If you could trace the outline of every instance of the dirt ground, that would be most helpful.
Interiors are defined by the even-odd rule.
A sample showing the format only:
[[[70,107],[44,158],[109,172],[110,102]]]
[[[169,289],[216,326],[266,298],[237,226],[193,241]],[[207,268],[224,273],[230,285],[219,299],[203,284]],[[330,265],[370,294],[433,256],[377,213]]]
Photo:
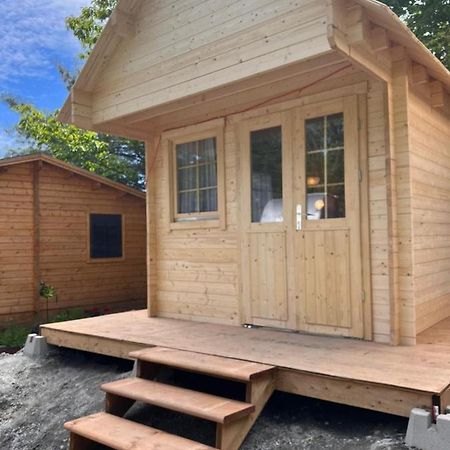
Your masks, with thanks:
[[[48,450],[67,449],[69,437],[62,427],[65,421],[102,410],[104,397],[98,387],[102,383],[129,376],[132,367],[129,362],[68,350],[59,349],[44,359],[33,360],[21,355],[0,355],[0,450]],[[242,450],[272,450],[302,449],[317,450],[321,449],[346,450],[364,449],[371,450],[394,450],[407,449],[403,442],[407,424],[406,420],[391,416],[280,393],[275,393],[243,446]],[[137,404],[126,414],[128,418],[211,444],[213,430],[210,424],[155,408]]]

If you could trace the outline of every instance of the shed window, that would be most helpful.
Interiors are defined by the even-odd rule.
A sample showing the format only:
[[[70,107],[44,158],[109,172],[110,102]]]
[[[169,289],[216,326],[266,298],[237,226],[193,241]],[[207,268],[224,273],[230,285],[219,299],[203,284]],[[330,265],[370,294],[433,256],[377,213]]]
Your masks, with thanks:
[[[121,214],[90,214],[90,255],[91,259],[106,259],[119,258],[123,257],[122,219]]]
[[[178,221],[189,220],[198,216],[205,218],[217,218],[218,206],[217,150],[217,142],[215,137],[176,145],[175,150],[176,172],[176,218]]]
[[[306,172],[307,206],[308,220],[341,218],[345,216],[345,182],[344,159],[344,115],[340,113],[332,115],[315,118],[306,121]]]
[[[281,126],[271,128],[264,129],[251,132],[250,140],[251,150],[251,189],[252,223],[267,222],[283,222],[283,205],[282,154],[282,130]]]

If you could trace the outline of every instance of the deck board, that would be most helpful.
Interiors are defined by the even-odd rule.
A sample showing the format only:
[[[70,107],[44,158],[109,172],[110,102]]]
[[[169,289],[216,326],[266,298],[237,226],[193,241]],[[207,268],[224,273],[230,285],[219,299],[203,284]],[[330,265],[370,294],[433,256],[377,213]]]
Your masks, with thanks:
[[[357,340],[300,334],[267,329],[247,329],[239,327],[160,318],[148,318],[145,311],[134,311],[105,316],[42,326],[42,332],[51,344],[77,348],[74,338],[83,337],[90,339],[90,350],[103,354],[107,342],[125,346],[126,350],[135,350],[146,347],[159,346],[262,363],[299,371],[371,383],[436,394],[443,392],[450,385],[450,320],[444,321],[436,326],[436,341],[432,329],[420,335],[418,345],[409,347],[401,346],[397,347]]]

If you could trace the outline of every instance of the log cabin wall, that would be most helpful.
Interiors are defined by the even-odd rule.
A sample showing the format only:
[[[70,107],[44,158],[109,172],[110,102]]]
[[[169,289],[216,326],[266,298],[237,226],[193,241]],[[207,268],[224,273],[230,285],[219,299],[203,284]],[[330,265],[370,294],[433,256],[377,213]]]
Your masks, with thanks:
[[[426,87],[410,91],[408,107],[411,160],[412,195],[413,242],[414,281],[416,324],[417,334],[450,315],[450,279],[449,275],[450,263],[450,125],[449,115],[444,113],[442,109],[431,107]]]
[[[34,318],[34,313],[45,308],[45,303],[40,301],[36,293],[41,280],[55,287],[58,301],[49,301],[50,309],[56,311],[78,308],[106,308],[111,310],[144,308],[146,301],[146,267],[145,263],[146,217],[144,200],[69,171],[40,161],[11,165],[0,169],[0,327],[9,323],[30,323]],[[90,213],[123,214],[124,259],[94,262],[89,257],[89,227],[88,222]]]
[[[142,2],[134,27],[136,33],[132,39],[123,39],[102,70],[101,79],[93,89],[92,104],[92,119],[94,123],[105,122],[121,116],[131,114],[221,86],[301,60],[329,52],[330,48],[327,38],[326,1],[322,0],[215,0],[186,0],[174,2],[157,1]]]
[[[34,307],[33,260],[34,262],[33,241],[34,203],[33,198],[33,164],[29,163],[11,167],[0,170],[0,326],[17,321],[32,320]]]
[[[59,309],[94,306],[113,308],[117,306],[131,308],[144,307],[146,295],[145,264],[145,201],[130,195],[125,195],[120,191],[94,182],[61,169],[44,164],[40,173],[40,234],[41,238],[40,263],[41,279],[54,286],[58,295],[58,301],[54,306]],[[88,253],[89,233],[88,222],[90,213],[123,214],[124,260],[91,262]]]
[[[246,299],[241,299],[239,222],[240,212],[240,188],[239,181],[240,151],[235,128],[229,121],[225,121],[224,140],[225,168],[225,213],[226,221],[224,229],[203,229],[179,230],[170,228],[170,190],[168,149],[163,144],[150,173],[151,185],[148,199],[153,215],[149,227],[153,243],[149,250],[151,266],[150,274],[149,307],[150,314],[159,316],[238,325],[242,323],[241,308]],[[367,298],[373,319],[370,337],[379,342],[390,342],[390,314],[389,295],[386,166],[386,100],[384,83],[372,80],[356,69],[352,69],[350,74],[339,75],[308,90],[307,95],[319,94],[324,98],[333,97],[333,90],[351,86],[360,83],[367,83],[367,94],[365,103],[367,130],[364,141],[367,146],[369,180],[368,184],[369,218],[366,240],[370,240],[370,261],[369,292]],[[283,108],[283,102],[273,106]],[[149,153],[154,156],[150,142]],[[320,78],[321,73],[318,69],[316,77]]]

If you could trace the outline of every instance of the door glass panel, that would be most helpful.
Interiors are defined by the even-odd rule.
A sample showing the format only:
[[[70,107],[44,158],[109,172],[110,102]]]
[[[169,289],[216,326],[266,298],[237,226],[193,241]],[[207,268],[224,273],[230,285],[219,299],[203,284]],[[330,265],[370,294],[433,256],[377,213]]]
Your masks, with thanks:
[[[306,148],[307,220],[329,219],[345,217],[345,182],[344,159],[344,117],[342,113],[307,120],[305,124]]]
[[[251,191],[252,223],[283,222],[282,179],[282,127],[275,127],[251,132],[250,140],[251,150]]]

